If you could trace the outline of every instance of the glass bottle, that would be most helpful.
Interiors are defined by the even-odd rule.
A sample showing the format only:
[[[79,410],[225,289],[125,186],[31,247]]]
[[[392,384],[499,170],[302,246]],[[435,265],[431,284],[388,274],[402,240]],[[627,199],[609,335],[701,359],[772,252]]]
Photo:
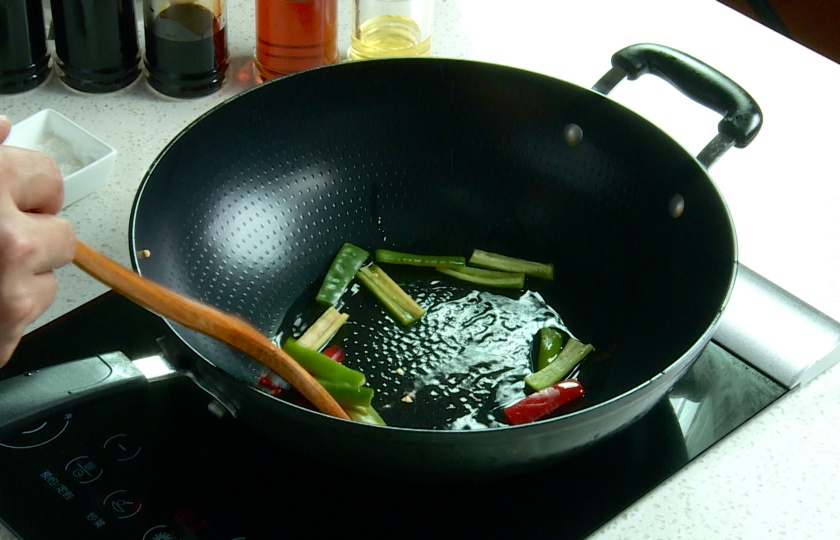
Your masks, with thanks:
[[[36,87],[46,80],[50,71],[49,58],[46,42],[42,0],[1,0],[0,5],[0,94],[11,94],[25,91]]]
[[[144,0],[145,62],[150,86],[164,95],[179,98],[189,98],[207,95],[218,90],[224,82],[229,64],[229,56],[227,40],[225,0]]]
[[[348,51],[348,59],[352,60],[391,57],[431,56],[431,37],[434,0],[354,0],[351,21],[350,47]]]
[[[338,60],[337,36],[337,0],[256,0],[256,32],[255,65],[259,78],[264,81],[294,72],[333,63]]]
[[[133,0],[51,0],[56,56],[61,80],[70,87],[83,92],[98,93],[114,91],[127,86],[136,80],[140,74],[140,58],[136,17]]]

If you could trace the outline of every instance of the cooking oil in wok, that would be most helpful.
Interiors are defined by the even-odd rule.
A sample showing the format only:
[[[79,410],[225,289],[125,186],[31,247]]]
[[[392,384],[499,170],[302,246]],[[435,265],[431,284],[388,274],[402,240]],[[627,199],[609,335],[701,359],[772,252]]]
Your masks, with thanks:
[[[351,36],[351,43],[348,53],[349,59],[364,59],[386,57],[419,56],[431,56],[431,36],[422,39],[422,33],[418,23],[409,17],[392,15],[381,15],[368,20],[361,24],[358,31],[358,35],[354,32]]]
[[[345,294],[340,310],[350,318],[334,341],[341,344],[347,353],[344,364],[365,373],[368,383],[375,391],[373,404],[388,425],[429,429],[479,429],[503,425],[500,408],[525,396],[524,376],[531,372],[533,346],[540,327],[551,326],[567,331],[560,316],[536,291],[520,291],[505,293],[472,289],[452,280],[425,276],[416,280],[406,273],[388,271],[427,312],[420,321],[407,328],[394,321],[365,288],[354,287]],[[280,334],[298,336],[317,318],[317,309],[310,300],[308,308],[292,308],[286,318],[290,322]]]

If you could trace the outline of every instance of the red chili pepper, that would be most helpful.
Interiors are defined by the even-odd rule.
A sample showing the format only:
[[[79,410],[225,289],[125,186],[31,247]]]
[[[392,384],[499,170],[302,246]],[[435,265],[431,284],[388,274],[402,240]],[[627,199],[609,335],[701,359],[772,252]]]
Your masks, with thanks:
[[[276,397],[282,392],[282,388],[278,385],[274,383],[270,375],[266,373],[260,375],[258,380],[258,384],[268,389],[270,394],[271,395]]]
[[[339,363],[340,363],[344,360],[346,355],[345,351],[342,346],[337,345],[333,345],[324,349],[322,352],[324,355]]]
[[[525,398],[505,408],[504,413],[509,423],[513,425],[525,424],[539,419],[585,394],[584,388],[580,382],[574,379],[567,379],[546,388],[538,392],[532,393]]]

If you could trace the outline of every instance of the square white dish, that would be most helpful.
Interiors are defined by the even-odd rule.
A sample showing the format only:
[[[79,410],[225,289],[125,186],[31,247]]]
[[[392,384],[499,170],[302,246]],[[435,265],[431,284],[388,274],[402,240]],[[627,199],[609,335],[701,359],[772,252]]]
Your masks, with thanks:
[[[53,109],[44,109],[14,124],[9,135],[3,144],[35,150],[48,154],[57,162],[64,178],[64,186],[65,194],[63,207],[67,207],[107,183],[116,158],[117,150]]]

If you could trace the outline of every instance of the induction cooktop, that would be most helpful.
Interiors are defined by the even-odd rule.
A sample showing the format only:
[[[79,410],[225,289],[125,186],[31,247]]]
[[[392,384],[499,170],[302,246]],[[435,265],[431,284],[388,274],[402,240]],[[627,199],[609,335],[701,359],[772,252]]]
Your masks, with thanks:
[[[651,411],[626,428],[578,454],[534,470],[491,481],[416,482],[395,478],[377,478],[277,446],[222,409],[212,395],[197,385],[190,373],[177,370],[107,394],[34,415],[26,425],[0,426],[0,521],[14,537],[26,539],[86,538],[156,540],[275,538],[302,530],[353,537],[405,536],[468,533],[477,537],[517,537],[546,533],[552,538],[584,538],[784,394],[838,360],[840,325],[742,266],[727,312],[712,342],[676,386]],[[167,354],[167,341],[174,339],[164,321],[110,291],[25,337],[8,367],[0,372],[0,401],[4,386],[67,361],[118,353],[136,361]],[[808,347],[794,351],[768,343],[768,319],[807,336]]]

